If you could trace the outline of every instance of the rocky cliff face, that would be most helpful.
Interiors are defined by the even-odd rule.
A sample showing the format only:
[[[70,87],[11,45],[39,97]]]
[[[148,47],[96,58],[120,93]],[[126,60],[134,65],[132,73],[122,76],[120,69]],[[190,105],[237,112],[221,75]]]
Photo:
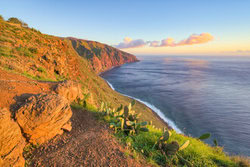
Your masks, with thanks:
[[[73,46],[73,47],[77,52],[79,55],[89,60],[94,71],[98,73],[109,69],[115,66],[119,66],[126,63],[135,62],[139,60],[133,55],[122,51],[107,45],[98,42],[92,41],[83,40],[74,38],[68,38],[71,42]]]

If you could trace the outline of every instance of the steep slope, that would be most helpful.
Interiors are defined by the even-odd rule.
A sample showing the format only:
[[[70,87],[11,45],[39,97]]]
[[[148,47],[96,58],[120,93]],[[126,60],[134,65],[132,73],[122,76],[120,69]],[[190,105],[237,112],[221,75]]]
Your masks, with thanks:
[[[114,66],[119,66],[125,63],[135,62],[139,60],[133,55],[125,52],[124,52],[112,47],[105,44],[102,44],[98,42],[92,41],[83,40],[74,38],[70,37],[72,38],[67,38],[71,41],[74,48],[80,56],[84,57],[85,58],[91,62],[91,65],[94,71],[98,73],[109,69],[113,67]]]
[[[95,42],[89,42],[88,49],[83,49],[80,46],[82,52],[91,52],[87,55],[91,55],[97,47],[95,47],[91,44],[97,44],[99,49],[104,47],[104,51],[99,51],[104,54],[98,55],[108,60],[105,61],[107,65],[98,70],[93,70],[93,64],[92,60],[84,56],[79,56],[78,52],[74,48],[72,44],[72,40],[44,34],[37,30],[30,28],[22,27],[21,25],[7,22],[3,20],[0,20],[0,68],[11,73],[19,74],[35,80],[56,82],[67,79],[75,80],[81,83],[82,89],[85,94],[89,93],[91,94],[88,100],[88,104],[97,107],[101,104],[102,101],[108,102],[115,107],[119,106],[121,104],[127,104],[132,100],[127,97],[125,97],[112,90],[104,80],[95,73],[106,70],[110,67],[137,60],[134,56],[106,45]],[[142,104],[138,102],[135,108],[136,110],[142,112],[142,118],[146,120],[151,120],[159,127],[164,127],[165,125],[159,118],[155,116],[153,112]],[[113,50],[109,52],[115,56],[108,55],[107,50]],[[76,40],[82,43],[86,43],[82,40]],[[93,57],[97,55],[93,53]]]
[[[136,61],[136,58],[129,54],[99,43],[74,39],[61,38],[40,33],[39,31],[18,24],[10,23],[0,19],[0,91],[3,95],[0,99],[0,107],[6,107],[11,111],[15,110],[13,104],[18,105],[32,94],[37,93],[51,92],[52,87],[57,81],[66,80],[74,80],[81,84],[82,92],[85,94],[90,93],[90,97],[87,101],[87,109],[100,106],[101,101],[107,102],[114,107],[118,107],[120,104],[127,105],[132,99],[123,96],[111,89],[105,81],[96,74],[106,70],[113,66],[121,65],[123,63]],[[112,161],[117,166],[124,166],[132,164],[136,165],[133,160],[127,159],[121,154],[123,151],[120,147],[109,134],[108,128],[96,123],[93,116],[89,115],[83,110],[75,110],[72,119],[73,129],[72,133],[65,133],[56,144],[52,139],[48,144],[49,148],[45,146],[45,150],[38,150],[37,157],[44,156],[34,164],[44,161],[46,164],[47,158],[46,153],[53,155],[52,159],[65,163],[70,166],[67,162],[85,163],[89,165],[106,164]],[[175,138],[182,143],[188,139],[191,139],[191,145],[181,154],[188,160],[196,162],[199,161],[200,166],[236,166],[236,163],[223,153],[221,148],[208,146],[197,139],[178,134],[173,133]],[[152,149],[154,144],[162,134],[158,128],[166,127],[166,125],[149,109],[142,104],[137,102],[133,108],[137,112],[142,113],[141,120],[146,121],[152,121],[157,128],[154,132],[141,134],[141,136],[135,136],[137,139],[133,142],[141,145],[134,145],[134,150],[139,148]],[[93,159],[97,162],[82,161],[82,157],[92,156],[94,152]],[[3,160],[5,153],[0,156],[0,167]],[[3,142],[4,146],[6,139],[4,135],[0,136]],[[81,149],[83,154],[77,152],[73,149]],[[96,143],[100,143],[100,147],[92,147]],[[10,118],[8,113],[8,121],[14,123]],[[98,149],[102,149],[102,155],[100,155]],[[85,135],[92,135],[89,140]],[[159,150],[155,150],[157,155],[160,155]],[[112,151],[119,155],[121,156],[114,156]],[[99,159],[105,155],[106,160]],[[65,143],[63,142],[71,142],[72,146]],[[80,161],[74,161],[74,158],[79,158]],[[162,162],[165,160],[157,158],[158,161]],[[88,148],[88,154],[83,150]],[[22,149],[18,149],[18,153],[21,153]],[[68,154],[63,154],[65,149]],[[138,150],[141,152],[147,153],[140,149]],[[100,138],[105,140],[104,144]],[[5,115],[1,120],[5,120]],[[150,156],[153,152],[148,152]],[[52,106],[47,108],[56,108]],[[94,132],[98,135],[96,135],[90,132]],[[4,128],[0,129],[5,132]],[[98,160],[94,159],[99,156]],[[85,144],[83,148],[80,147]],[[122,161],[125,159],[129,161]]]

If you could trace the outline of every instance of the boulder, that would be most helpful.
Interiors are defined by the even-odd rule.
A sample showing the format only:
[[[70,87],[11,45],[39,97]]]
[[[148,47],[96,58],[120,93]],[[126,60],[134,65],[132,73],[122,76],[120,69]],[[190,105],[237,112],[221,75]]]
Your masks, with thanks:
[[[63,132],[62,127],[68,126],[72,113],[68,100],[56,94],[46,94],[42,94],[34,95],[27,99],[25,104],[19,108],[16,114],[16,119],[24,134],[28,141],[33,144],[41,144],[47,141],[52,138],[58,134],[62,134]]]
[[[83,99],[83,96],[80,84],[77,83],[72,81],[67,80],[62,82],[61,82],[55,86],[54,91],[61,96],[65,97],[67,99],[71,102],[77,99],[77,98],[82,99]]]
[[[69,122],[65,124],[62,128],[64,131],[70,132],[72,130],[72,126],[70,120]]]
[[[10,112],[6,109],[0,109],[0,166],[24,166],[25,161],[22,154],[24,146],[25,146],[25,140],[22,135],[21,130],[17,123],[12,120]]]

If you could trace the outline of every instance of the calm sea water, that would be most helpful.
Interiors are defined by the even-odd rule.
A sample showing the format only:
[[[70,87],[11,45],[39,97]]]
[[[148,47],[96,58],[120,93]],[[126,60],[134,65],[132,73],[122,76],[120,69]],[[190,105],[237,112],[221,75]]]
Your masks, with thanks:
[[[212,138],[206,142],[212,144],[212,139],[216,138],[220,146],[224,146],[225,151],[234,154],[240,154],[250,156],[250,57],[201,57],[195,56],[191,57],[169,56],[147,56],[142,57],[138,57],[141,61],[136,63],[128,64],[112,69],[101,76],[110,83],[111,83],[115,90],[121,93],[134,97],[154,106],[158,109],[170,120],[175,124],[176,128],[180,129],[185,134],[197,137],[204,133],[208,132],[212,134]]]

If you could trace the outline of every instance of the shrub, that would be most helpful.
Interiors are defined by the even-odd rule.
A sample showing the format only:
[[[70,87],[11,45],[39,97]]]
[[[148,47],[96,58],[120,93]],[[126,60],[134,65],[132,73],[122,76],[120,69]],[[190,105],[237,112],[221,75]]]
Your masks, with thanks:
[[[22,47],[17,47],[16,50],[22,55],[26,57],[30,57],[33,58],[34,56],[30,51],[29,49]]]
[[[13,17],[12,17],[8,19],[8,22],[12,23],[19,24],[23,27],[26,27],[27,29],[28,25],[28,24],[22,21],[17,18]]]
[[[39,53],[38,52],[37,48],[32,47],[31,46],[28,50],[32,53],[37,54],[35,53]]]
[[[1,16],[3,15],[0,15],[0,19],[1,21],[5,19]]]
[[[34,32],[36,32],[40,34],[42,33],[40,31],[35,29],[36,28],[32,28],[30,29]]]
[[[46,72],[46,70],[42,67],[38,67],[37,70],[38,71],[44,73],[42,72]]]
[[[6,57],[15,57],[13,54],[13,50],[11,48],[3,46],[0,46],[0,58],[1,56]]]

